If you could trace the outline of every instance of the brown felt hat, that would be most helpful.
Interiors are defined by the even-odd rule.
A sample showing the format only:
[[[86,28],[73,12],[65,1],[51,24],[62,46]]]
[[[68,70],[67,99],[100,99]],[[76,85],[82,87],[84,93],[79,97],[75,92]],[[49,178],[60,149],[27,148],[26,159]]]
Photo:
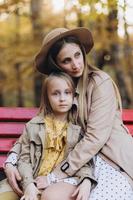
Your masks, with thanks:
[[[48,33],[44,38],[41,49],[40,50],[38,54],[36,55],[35,60],[35,66],[39,72],[43,73],[44,74],[48,74],[57,67],[55,64],[55,67],[47,64],[47,56],[50,49],[55,42],[64,37],[69,36],[74,36],[79,39],[79,40],[84,47],[87,54],[92,48],[94,43],[93,42],[93,38],[91,33],[87,28],[81,27],[79,28],[71,29],[71,30],[64,28],[57,28]]]

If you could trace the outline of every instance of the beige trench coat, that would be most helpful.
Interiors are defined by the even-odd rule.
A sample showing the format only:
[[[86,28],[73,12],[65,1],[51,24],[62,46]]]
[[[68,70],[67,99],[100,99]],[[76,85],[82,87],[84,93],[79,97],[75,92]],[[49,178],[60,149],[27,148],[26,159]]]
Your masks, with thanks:
[[[86,97],[87,105],[84,102],[85,108],[87,111],[87,128],[83,138],[75,147],[73,151],[71,151],[67,158],[60,166],[60,173],[59,171],[59,166],[55,171],[62,174],[62,171],[71,176],[87,162],[91,160],[97,153],[103,158],[110,164],[117,169],[127,177],[133,187],[133,139],[124,125],[122,119],[120,111],[118,107],[118,102],[116,97],[116,93],[110,77],[105,72],[101,71],[95,71],[93,70],[89,72],[88,78],[87,95]],[[78,106],[77,98],[74,103]],[[81,92],[77,90],[78,93]]]
[[[21,175],[23,182],[22,180],[21,184],[24,190],[28,184],[36,181],[33,180],[37,177],[37,176],[42,159],[43,150],[45,142],[45,132],[44,115],[40,114],[28,122],[25,127],[22,135],[11,150],[11,152],[15,152],[19,155],[18,162],[18,169]],[[73,150],[74,147],[78,142],[81,136],[80,133],[81,128],[77,125],[73,125],[72,123],[69,123],[67,134],[67,140],[65,153],[65,157],[64,159],[68,156],[69,152]],[[94,184],[96,183],[95,179],[93,176],[93,163],[91,160],[91,162],[85,165],[79,170],[76,172],[75,177],[77,177],[78,183],[82,182],[84,178],[90,178]],[[8,186],[7,189],[8,191]]]

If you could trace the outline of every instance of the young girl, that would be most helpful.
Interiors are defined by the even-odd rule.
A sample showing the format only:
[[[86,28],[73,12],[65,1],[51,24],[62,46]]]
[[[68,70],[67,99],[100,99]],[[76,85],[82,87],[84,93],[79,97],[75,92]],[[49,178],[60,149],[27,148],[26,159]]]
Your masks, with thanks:
[[[40,110],[39,114],[26,124],[21,143],[22,145],[21,151],[18,162],[18,169],[22,179],[21,183],[24,193],[21,200],[36,200],[40,194],[41,196],[41,200],[48,200],[47,195],[51,191],[55,192],[54,199],[72,199],[71,194],[75,191],[76,187],[85,177],[89,177],[89,168],[85,166],[73,177],[66,178],[62,179],[58,179],[54,173],[52,173],[53,169],[62,161],[63,161],[78,142],[80,138],[80,127],[74,124],[76,119],[74,111],[72,108],[74,94],[74,90],[75,86],[71,78],[67,74],[63,73],[54,73],[50,75],[45,79],[42,92],[42,98]],[[55,185],[60,186],[61,191],[59,194],[58,188],[60,188]],[[89,196],[89,188],[88,191]]]

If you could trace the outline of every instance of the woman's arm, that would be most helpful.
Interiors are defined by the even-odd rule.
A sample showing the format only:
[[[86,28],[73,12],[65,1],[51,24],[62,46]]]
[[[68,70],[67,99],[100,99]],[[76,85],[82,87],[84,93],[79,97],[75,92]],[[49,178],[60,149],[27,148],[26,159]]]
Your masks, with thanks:
[[[69,154],[66,160],[62,162],[62,164],[56,168],[54,172],[60,177],[66,174],[70,176],[73,176],[82,166],[93,158],[102,148],[105,144],[109,138],[112,130],[113,122],[115,115],[117,107],[117,104],[115,92],[113,86],[111,79],[108,79],[103,81],[100,85],[96,85],[94,89],[93,88],[91,106],[89,110],[89,114],[87,122],[87,129],[84,135],[84,136],[71,152]]]
[[[93,161],[91,160],[90,162],[86,164],[82,167],[80,167],[82,168],[78,170],[75,175],[76,176],[79,178],[79,184],[80,184],[86,179],[90,180],[92,187],[94,187],[97,183],[97,182],[94,176],[94,166],[95,168]]]
[[[83,181],[77,188],[72,195],[72,199],[74,196],[75,200],[88,200],[89,198],[90,193],[91,189],[91,181],[88,179],[84,179]]]

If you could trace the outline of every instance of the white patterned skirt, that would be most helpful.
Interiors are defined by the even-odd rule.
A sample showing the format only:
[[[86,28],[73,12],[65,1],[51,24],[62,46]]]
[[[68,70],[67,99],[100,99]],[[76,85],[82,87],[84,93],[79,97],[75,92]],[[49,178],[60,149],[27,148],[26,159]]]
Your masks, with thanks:
[[[133,200],[133,190],[131,186],[128,182],[125,176],[124,176],[117,170],[104,161],[102,158],[97,155],[96,157],[95,164],[95,174],[94,172],[95,177],[98,182],[98,183],[94,189],[92,189],[90,196],[88,200]]]

